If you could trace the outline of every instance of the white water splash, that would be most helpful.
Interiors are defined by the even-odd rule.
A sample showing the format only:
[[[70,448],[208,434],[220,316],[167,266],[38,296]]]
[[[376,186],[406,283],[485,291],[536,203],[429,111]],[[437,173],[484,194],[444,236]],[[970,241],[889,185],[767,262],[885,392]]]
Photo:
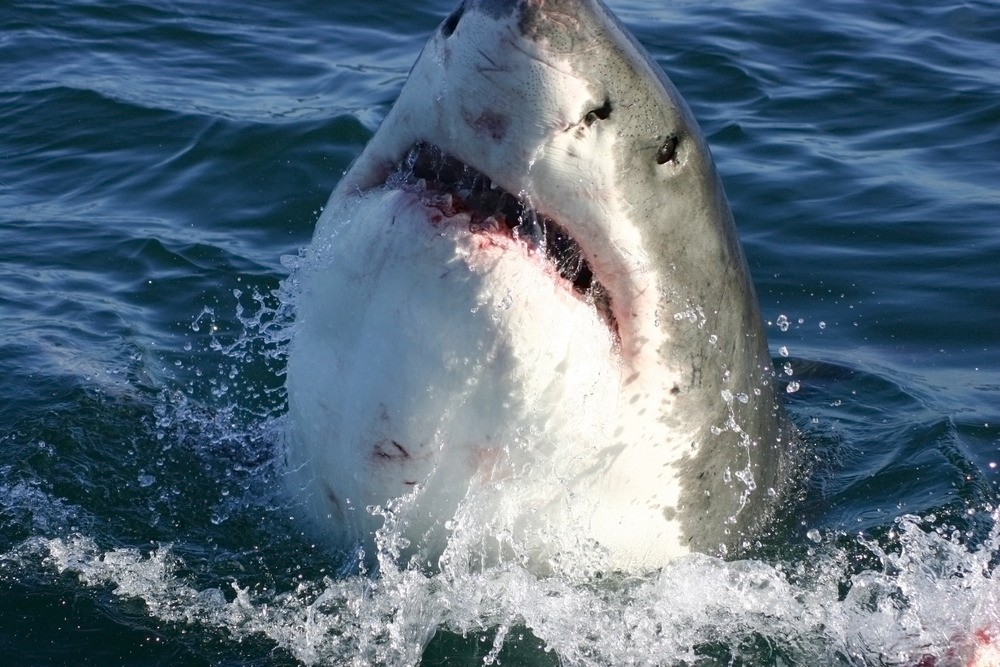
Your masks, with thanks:
[[[39,560],[61,573],[74,572],[85,587],[113,585],[117,596],[141,599],[154,619],[224,629],[237,641],[255,634],[265,635],[306,665],[411,665],[419,662],[424,648],[439,628],[460,634],[495,629],[494,648],[483,660],[494,661],[511,627],[526,627],[567,665],[627,665],[670,664],[701,659],[704,645],[725,645],[733,660],[774,664],[927,665],[965,665],[977,645],[976,632],[995,633],[1000,626],[1000,593],[989,566],[1000,542],[996,528],[982,547],[971,552],[954,536],[928,530],[928,522],[909,515],[897,521],[898,553],[888,553],[873,541],[858,540],[881,561],[881,568],[848,575],[849,554],[836,548],[797,564],[721,560],[700,554],[682,558],[649,577],[575,579],[565,576],[538,578],[512,563],[476,571],[452,559],[434,576],[394,566],[385,541],[379,578],[361,575],[300,583],[293,591],[256,593],[233,582],[233,590],[198,589],[177,573],[184,564],[168,545],[143,553],[135,549],[101,549],[91,537],[32,538],[2,560]],[[851,583],[846,595],[839,590],[845,580]]]

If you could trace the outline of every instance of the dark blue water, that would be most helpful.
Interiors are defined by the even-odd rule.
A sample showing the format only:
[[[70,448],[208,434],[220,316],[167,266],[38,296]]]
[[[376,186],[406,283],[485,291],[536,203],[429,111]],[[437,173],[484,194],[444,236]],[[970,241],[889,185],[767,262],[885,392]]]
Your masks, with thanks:
[[[4,2],[0,8],[0,601],[0,643],[6,664],[465,664],[531,664],[844,665],[915,664],[924,656],[959,665],[971,631],[1000,624],[1000,593],[994,579],[1000,448],[1000,5],[987,2],[660,2],[633,0],[610,5],[662,65],[692,107],[713,148],[754,277],[777,367],[792,389],[786,404],[809,444],[811,472],[798,499],[752,559],[734,564],[698,556],[645,579],[586,585],[537,579],[511,568],[430,576],[388,569],[380,580],[338,576],[339,563],[302,533],[280,482],[283,391],[286,256],[305,246],[330,190],[391,105],[416,55],[452,3],[95,2]]]

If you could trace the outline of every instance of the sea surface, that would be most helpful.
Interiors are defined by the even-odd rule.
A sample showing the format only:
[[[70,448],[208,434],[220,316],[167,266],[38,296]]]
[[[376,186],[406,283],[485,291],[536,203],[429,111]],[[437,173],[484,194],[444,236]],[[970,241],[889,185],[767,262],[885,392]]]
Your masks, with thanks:
[[[358,574],[310,539],[282,485],[283,368],[295,286],[286,280],[333,186],[387,113],[423,43],[452,8],[450,0],[404,2],[5,0],[0,6],[0,658],[4,665],[760,665],[958,665],[974,649],[977,631],[1000,633],[997,514],[1000,453],[1000,3],[984,1],[612,0],[609,4],[681,90],[708,138],[735,214],[791,415],[803,433],[811,463],[800,493],[750,558],[735,561],[693,555],[649,576],[579,582],[535,577],[513,566],[424,574],[384,564],[380,578]]]

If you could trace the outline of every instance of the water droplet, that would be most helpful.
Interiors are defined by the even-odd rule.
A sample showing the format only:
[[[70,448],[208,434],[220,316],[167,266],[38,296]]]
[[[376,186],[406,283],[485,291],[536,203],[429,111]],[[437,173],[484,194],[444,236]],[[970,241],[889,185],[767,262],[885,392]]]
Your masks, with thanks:
[[[787,357],[790,355],[786,346],[780,346],[778,352],[779,350],[779,354],[783,357]]]
[[[788,394],[797,392],[800,388],[800,383],[797,381],[792,381],[787,385],[786,390]]]
[[[810,529],[807,533],[807,537],[813,542],[818,544],[822,542],[822,536],[819,530],[815,529]]]
[[[512,296],[509,290],[507,290],[504,295],[501,301],[500,306],[503,310],[508,310],[511,306],[513,301]]]

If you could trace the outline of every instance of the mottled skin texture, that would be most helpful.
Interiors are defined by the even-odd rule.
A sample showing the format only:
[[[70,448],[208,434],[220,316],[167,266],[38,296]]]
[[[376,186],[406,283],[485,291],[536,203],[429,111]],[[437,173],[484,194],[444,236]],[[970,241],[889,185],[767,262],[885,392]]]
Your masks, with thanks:
[[[649,554],[655,542],[624,555],[625,567],[648,568],[686,550],[735,554],[751,543],[769,519],[788,486],[792,432],[781,408],[757,303],[727,202],[707,145],[691,113],[665,74],[598,0],[469,0],[444,21],[416,64],[396,106],[331,197],[328,214],[339,202],[382,183],[416,141],[431,142],[482,172],[509,192],[521,194],[571,233],[609,294],[620,340],[623,374],[618,401],[623,407],[619,425],[590,470],[604,501],[648,489],[647,500],[635,495],[628,503],[647,503],[636,521],[649,522],[651,516],[680,527],[664,539],[663,554]],[[381,450],[393,463],[403,456],[391,442]],[[317,239],[335,222],[331,215],[320,220]],[[610,523],[625,528],[632,519],[624,512]]]
[[[775,391],[773,371],[756,298],[726,198],[707,145],[692,114],[668,78],[608,9],[598,2],[547,0],[537,3],[491,1],[468,4],[494,15],[518,11],[521,33],[569,59],[575,74],[593,83],[593,98],[610,100],[614,110],[606,121],[625,141],[618,143],[614,162],[623,166],[615,179],[635,218],[648,221],[639,228],[652,265],[661,270],[660,324],[668,339],[660,353],[682,372],[675,412],[705,415],[701,442],[711,443],[679,461],[683,489],[678,512],[693,550],[714,551],[721,543],[738,550],[769,519],[775,499],[766,490],[783,490],[788,469],[784,452],[791,434]],[[734,514],[732,489],[724,482],[727,467],[735,474],[748,461],[745,438],[729,429],[715,436],[708,428],[728,422],[730,408],[733,420],[750,438],[749,460],[757,488],[735,522],[726,522]],[[677,137],[677,158],[666,164],[657,164],[657,152],[670,137]],[[672,315],[700,305],[705,320],[674,319]],[[727,405],[720,397],[724,389],[749,396],[747,404],[736,400]],[[724,383],[721,368],[730,370],[730,382]],[[710,333],[718,337],[715,345],[707,344]],[[643,68],[634,67],[639,58],[647,65]]]
[[[594,98],[610,100],[614,111],[604,123],[614,124],[620,138],[615,163],[623,166],[615,179],[635,218],[647,221],[640,227],[644,249],[661,275],[660,324],[668,339],[659,352],[682,374],[673,412],[705,415],[700,441],[708,444],[680,460],[682,492],[678,512],[693,550],[714,551],[720,543],[738,549],[743,541],[750,539],[769,517],[774,500],[766,489],[782,490],[785,469],[782,442],[789,434],[776,393],[772,367],[756,298],[726,198],[707,145],[689,109],[664,73],[604,5],[573,0],[547,0],[523,5],[519,23],[524,35],[569,58],[577,75],[594,83]],[[727,467],[734,474],[747,463],[747,454],[757,488],[733,523],[733,490],[724,481]],[[678,137],[676,159],[658,165],[657,152],[670,137]],[[714,436],[708,429],[727,422],[732,409],[732,419],[750,437],[749,450],[743,437],[729,429]],[[748,403],[722,401],[721,394],[723,390],[748,395]],[[672,318],[693,306],[700,306],[704,319]],[[516,3],[486,2],[492,11],[517,11]],[[635,68],[636,59],[643,60],[647,67]],[[719,369],[730,370],[729,383]],[[718,337],[714,345],[708,343],[711,333]],[[589,57],[595,50],[604,54],[599,58]],[[579,11],[582,3],[591,11]]]

